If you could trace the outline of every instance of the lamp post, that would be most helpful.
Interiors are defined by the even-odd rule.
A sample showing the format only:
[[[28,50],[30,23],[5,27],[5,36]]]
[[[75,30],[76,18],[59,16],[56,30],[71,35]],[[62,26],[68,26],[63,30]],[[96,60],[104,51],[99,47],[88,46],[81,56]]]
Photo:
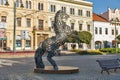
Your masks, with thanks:
[[[115,52],[117,55],[117,37],[116,39],[117,35],[117,33],[116,35],[117,31],[116,27],[117,25],[116,26],[117,22],[117,18],[115,18],[113,19],[115,26]]]
[[[116,36],[117,35],[116,32],[118,32],[116,31],[116,20],[115,20],[115,51],[117,55],[117,39],[116,39]],[[117,18],[116,18],[117,19]]]
[[[14,24],[13,37],[13,52],[17,51],[16,50],[16,2],[14,0]]]

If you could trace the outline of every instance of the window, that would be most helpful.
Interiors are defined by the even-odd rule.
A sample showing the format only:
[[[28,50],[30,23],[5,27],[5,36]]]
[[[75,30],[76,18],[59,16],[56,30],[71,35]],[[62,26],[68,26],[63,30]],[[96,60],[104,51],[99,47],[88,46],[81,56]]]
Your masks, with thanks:
[[[38,22],[38,26],[39,30],[43,30],[43,20],[39,19]]]
[[[0,0],[0,5],[3,5],[3,0]]]
[[[90,25],[87,25],[87,31],[90,31]]]
[[[26,40],[25,47],[31,47],[31,40]]]
[[[79,9],[78,11],[78,15],[81,16],[82,16],[82,10]]]
[[[5,5],[7,1],[8,0],[0,0],[0,5]]]
[[[79,30],[82,30],[82,24],[79,24]]]
[[[102,28],[99,28],[99,34],[102,34]]]
[[[27,23],[27,27],[31,27],[31,19],[29,18],[27,18],[26,23]]]
[[[51,5],[50,8],[51,8],[51,12],[55,12],[56,10],[56,9],[55,5]]]
[[[112,29],[112,35],[114,35],[114,29]]]
[[[51,27],[55,26],[54,25],[54,21],[51,21]]]
[[[98,29],[99,28],[95,27],[95,34],[98,34]]]
[[[43,3],[38,3],[38,10],[43,10]]]
[[[31,9],[31,1],[26,1],[26,8]]]
[[[23,4],[22,0],[20,0],[20,7],[24,7]]]
[[[16,7],[19,7],[19,0],[16,0]]]
[[[118,30],[116,30],[116,35],[118,35]]]
[[[28,8],[31,9],[31,1],[29,1],[29,3]]]
[[[71,23],[71,29],[74,30],[74,23]]]
[[[6,22],[6,16],[1,16],[1,22]]]
[[[16,0],[16,7],[24,7],[22,1],[23,0]]]
[[[66,7],[62,7],[62,10],[65,14],[66,12]]]
[[[108,28],[105,28],[105,33],[107,36],[108,32]]]
[[[21,26],[21,18],[19,16],[17,19],[17,26]]]
[[[86,11],[86,16],[89,17],[90,17],[90,11]]]
[[[21,40],[16,40],[16,47],[21,47]]]
[[[28,8],[28,1],[26,1],[26,8]]]
[[[74,8],[70,8],[70,14],[74,15],[75,13]]]

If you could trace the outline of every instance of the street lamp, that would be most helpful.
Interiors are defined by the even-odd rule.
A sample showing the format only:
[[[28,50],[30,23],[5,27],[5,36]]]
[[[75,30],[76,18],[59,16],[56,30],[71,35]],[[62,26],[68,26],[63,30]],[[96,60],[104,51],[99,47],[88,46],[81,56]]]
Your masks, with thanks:
[[[16,50],[16,2],[14,0],[14,24],[13,37],[13,52],[17,51]]]
[[[115,52],[117,55],[117,33],[116,35],[117,31],[116,27],[117,25],[117,19],[119,18],[113,18],[112,22],[113,20],[113,24],[115,24]]]

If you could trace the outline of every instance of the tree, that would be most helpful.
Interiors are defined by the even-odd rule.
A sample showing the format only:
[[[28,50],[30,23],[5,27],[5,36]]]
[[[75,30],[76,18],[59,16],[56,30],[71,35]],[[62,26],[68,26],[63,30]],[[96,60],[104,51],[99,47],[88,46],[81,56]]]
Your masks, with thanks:
[[[120,42],[120,35],[118,35],[117,38]]]
[[[69,36],[67,40],[67,42],[74,42],[79,43],[79,42],[83,43],[90,44],[92,38],[92,34],[90,32],[86,31],[76,32],[78,31],[73,31],[72,35]]]
[[[79,43],[80,39],[79,41],[78,32],[77,31],[73,31],[71,35],[68,37],[67,42],[74,43]]]
[[[88,44],[90,44],[92,38],[92,34],[90,32],[86,31],[82,31],[78,33],[78,34],[80,41],[80,42]]]
[[[118,39],[118,43],[120,44],[120,33],[116,38]]]

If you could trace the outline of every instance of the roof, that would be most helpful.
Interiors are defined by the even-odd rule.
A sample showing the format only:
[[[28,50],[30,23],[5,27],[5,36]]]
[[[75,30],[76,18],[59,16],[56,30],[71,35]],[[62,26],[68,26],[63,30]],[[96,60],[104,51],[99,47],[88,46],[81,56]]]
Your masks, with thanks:
[[[93,14],[93,21],[97,21],[104,22],[108,22],[107,19],[106,19],[101,16],[94,13]]]

